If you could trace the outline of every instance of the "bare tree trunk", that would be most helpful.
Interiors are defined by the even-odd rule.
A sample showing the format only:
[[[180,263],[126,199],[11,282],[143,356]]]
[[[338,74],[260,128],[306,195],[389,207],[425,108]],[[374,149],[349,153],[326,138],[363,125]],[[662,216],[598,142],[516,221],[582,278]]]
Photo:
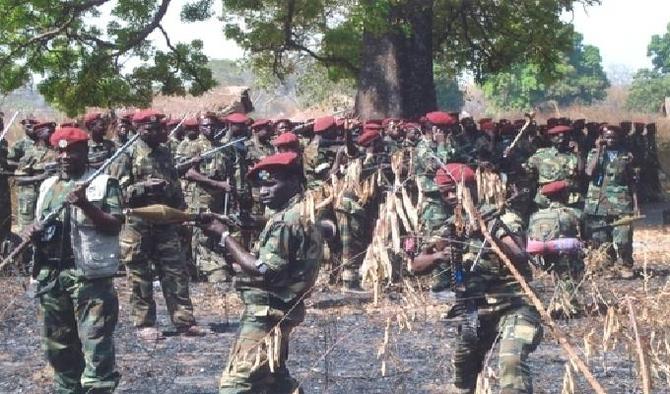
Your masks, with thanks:
[[[356,99],[356,112],[361,118],[366,119],[391,117],[416,118],[428,112],[436,109],[436,98],[433,74],[432,11],[432,0],[410,0],[404,5],[393,8],[389,16],[391,28],[382,34],[368,32],[364,33],[361,66],[358,78],[358,91]],[[398,22],[402,16],[402,22],[412,28],[403,30]]]

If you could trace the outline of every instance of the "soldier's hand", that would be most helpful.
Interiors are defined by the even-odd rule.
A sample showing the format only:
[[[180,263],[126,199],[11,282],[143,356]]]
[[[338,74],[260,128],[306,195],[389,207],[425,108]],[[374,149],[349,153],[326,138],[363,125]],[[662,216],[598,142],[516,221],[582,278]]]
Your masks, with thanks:
[[[199,224],[207,236],[214,237],[220,237],[225,232],[229,231],[229,226],[225,223],[221,219],[218,215],[211,213],[204,213],[200,215]]]
[[[184,176],[185,179],[191,181],[195,180],[196,175],[197,177],[198,171],[194,168],[192,167],[188,169]]]
[[[37,221],[37,222],[32,223],[25,227],[21,234],[21,238],[25,240],[29,239],[34,240],[36,240],[41,232],[43,231],[43,227],[41,223]]]
[[[86,185],[79,185],[72,191],[67,195],[66,199],[69,204],[74,205],[79,207],[89,202],[86,196]]]

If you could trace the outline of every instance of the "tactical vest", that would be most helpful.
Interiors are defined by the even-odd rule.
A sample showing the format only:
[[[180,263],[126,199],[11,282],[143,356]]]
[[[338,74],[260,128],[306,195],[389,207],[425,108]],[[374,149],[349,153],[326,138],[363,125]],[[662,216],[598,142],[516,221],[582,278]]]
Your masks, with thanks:
[[[70,205],[70,234],[76,269],[87,279],[99,278],[112,276],[117,272],[120,253],[118,235],[110,235],[99,232],[93,223],[80,208]],[[92,202],[101,202],[107,194],[109,175],[99,175],[86,190],[86,198]],[[59,179],[57,175],[44,181],[40,187],[40,192],[37,204],[37,212],[42,219],[50,210],[57,208],[49,205],[45,200],[48,192]],[[93,170],[89,170],[81,179],[86,179]]]
[[[573,211],[568,208],[562,207],[552,207],[550,208],[542,209],[534,213],[530,219],[527,233],[529,240],[545,241],[549,241],[563,238],[578,237],[578,233],[579,219]]]

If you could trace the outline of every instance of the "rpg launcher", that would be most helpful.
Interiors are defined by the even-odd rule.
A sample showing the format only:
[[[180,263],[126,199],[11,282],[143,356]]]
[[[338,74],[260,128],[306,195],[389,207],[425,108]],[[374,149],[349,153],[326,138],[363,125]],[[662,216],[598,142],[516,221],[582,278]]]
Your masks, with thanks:
[[[627,216],[607,224],[595,226],[590,227],[591,230],[599,230],[621,226],[629,225],[635,222],[646,218],[646,215],[640,215],[636,216]]]
[[[203,223],[203,215],[200,214],[190,213],[161,204],[153,204],[146,207],[127,209],[124,212],[126,216],[133,216],[155,225],[182,224],[194,224],[198,225]],[[238,228],[248,227],[248,223],[243,223],[238,218],[219,214],[207,213],[207,215],[215,217],[227,225]]]

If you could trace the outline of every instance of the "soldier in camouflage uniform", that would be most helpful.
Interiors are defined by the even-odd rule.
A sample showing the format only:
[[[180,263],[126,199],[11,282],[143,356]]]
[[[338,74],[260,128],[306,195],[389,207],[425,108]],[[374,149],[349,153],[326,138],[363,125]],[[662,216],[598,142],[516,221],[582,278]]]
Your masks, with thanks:
[[[330,176],[338,170],[333,167],[338,147],[334,148],[327,146],[328,142],[336,139],[337,135],[337,128],[335,118],[331,116],[325,116],[315,120],[313,127],[314,136],[304,149],[303,155],[305,174],[308,189],[312,189],[320,187],[330,180]]]
[[[271,144],[271,139],[273,135],[271,122],[266,119],[259,119],[254,122],[251,127],[252,137],[246,142],[247,156],[250,167],[255,164],[265,157],[275,153],[275,147]],[[252,186],[251,190],[253,199],[253,206],[251,212],[252,217],[261,218],[265,217],[265,206],[261,203],[259,194],[260,188]]]
[[[20,139],[12,144],[8,149],[7,159],[9,167],[14,169],[17,168],[21,159],[32,145],[33,145],[36,138],[33,128],[34,125],[40,123],[35,119],[27,118],[20,121],[24,131],[24,136]]]
[[[479,250],[486,245],[476,218],[470,217],[469,210],[462,210],[457,184],[462,184],[468,188],[473,199],[477,199],[474,172],[465,165],[452,163],[443,167],[437,172],[435,180],[443,194],[444,202],[458,213],[446,223],[443,232],[446,236],[443,243],[436,242],[434,246],[413,259],[411,269],[416,273],[429,272],[441,262],[452,262],[455,267],[456,310],[460,312],[462,319],[453,360],[454,372],[454,381],[447,393],[474,393],[478,374],[483,368],[486,355],[498,338],[500,342],[499,359],[499,383],[502,393],[532,393],[532,382],[528,357],[536,348],[542,339],[542,328],[539,314],[525,298],[519,285],[498,256],[490,249]],[[530,266],[524,250],[524,235],[521,219],[517,215],[501,212],[488,204],[481,204],[475,208],[487,224],[492,236],[523,275],[531,276]],[[448,242],[455,238],[465,242]]]
[[[211,156],[197,161],[189,167],[183,169],[183,186],[188,212],[197,214],[208,212],[224,214],[225,205],[224,200],[225,193],[230,192],[230,186],[227,180],[230,165],[224,152],[220,151]],[[193,260],[199,272],[205,276],[211,282],[222,281],[226,279],[225,265],[222,256],[213,252],[215,244],[207,237],[203,233],[201,229],[196,227],[192,229],[191,245]],[[215,128],[213,127],[216,123],[209,117],[204,117],[200,123],[200,137],[192,138],[198,134],[193,131],[199,128],[197,119],[187,119],[184,123],[187,136],[177,150],[177,162],[180,163],[184,160],[196,158],[201,154],[220,145],[214,138]]]
[[[8,179],[8,176],[11,172],[7,162],[7,142],[5,138],[0,141],[0,256],[5,252],[5,242],[10,234],[12,221],[11,212],[11,196]],[[0,112],[0,130],[4,129],[3,119]]]
[[[416,147],[415,173],[417,186],[420,194],[419,199],[419,226],[421,234],[430,234],[441,226],[447,218],[449,214],[441,200],[438,188],[434,182],[435,171],[451,159],[453,152],[452,147],[448,143],[445,135],[446,131],[457,123],[448,113],[440,112],[431,112],[426,115],[427,120],[424,125],[424,135]],[[441,264],[436,271],[431,291],[437,294],[449,288],[450,267]]]
[[[156,306],[153,297],[153,284],[154,272],[158,275],[171,319],[179,332],[185,335],[203,335],[204,333],[197,328],[189,292],[189,277],[183,251],[178,233],[178,226],[171,224],[163,225],[153,224],[134,216],[129,216],[120,237],[122,262],[126,264],[129,275],[131,290],[130,302],[134,325],[139,328],[138,335],[146,339],[160,339],[160,332],[155,328],[156,320]],[[165,116],[151,109],[134,113],[133,121],[141,137],[119,161],[119,168],[116,173],[120,174],[120,183],[123,189],[126,203],[130,208],[144,207],[151,204],[164,204],[177,209],[185,209],[185,203],[173,157],[168,148],[161,144],[167,139],[167,133],[161,120]]]
[[[34,124],[32,133],[36,136],[33,144],[29,146],[26,152],[21,158],[16,172],[15,183],[17,187],[18,204],[18,209],[17,222],[21,230],[26,226],[34,222],[35,216],[35,206],[37,199],[40,183],[51,175],[55,164],[55,154],[50,145],[49,139],[55,128],[55,123],[49,122]]]
[[[460,127],[456,127],[454,132],[450,136],[450,145],[455,147],[455,151],[451,160],[455,160],[472,165],[476,164],[479,152],[489,147],[489,142],[487,136],[476,128],[477,126],[472,117],[467,113],[462,113],[460,121]]]
[[[625,136],[621,129],[616,126],[606,126],[596,148],[591,151],[587,159],[586,174],[590,179],[584,210],[586,217],[586,229],[589,239],[597,246],[611,241],[610,256],[615,263],[613,269],[623,278],[628,279],[633,277],[633,230],[632,225],[626,225],[607,228],[607,224],[626,215],[637,213],[633,201],[637,179],[633,166],[633,157],[623,144]],[[598,230],[592,229],[600,226]]]
[[[268,221],[259,238],[258,250],[250,253],[238,242],[230,236],[228,227],[214,218],[204,230],[216,240],[241,268],[241,274],[235,278],[235,286],[244,305],[237,337],[221,379],[219,389],[219,394],[248,393],[274,393],[278,394],[302,392],[298,387],[298,382],[290,376],[287,366],[289,337],[292,330],[304,320],[305,310],[304,299],[315,284],[323,256],[323,241],[320,229],[301,215],[303,171],[297,156],[293,151],[265,157],[249,172],[248,178],[260,183],[263,202],[276,213]]]
[[[48,360],[54,372],[55,393],[112,393],[120,381],[120,375],[116,369],[113,336],[118,317],[118,299],[113,283],[113,276],[117,271],[119,259],[118,234],[122,225],[121,193],[117,181],[106,175],[99,176],[86,188],[80,187],[77,182],[86,179],[93,170],[86,165],[88,152],[86,131],[74,128],[63,128],[50,138],[59,151],[60,174],[46,180],[41,186],[37,210],[38,217],[42,218],[65,203],[69,203],[55,221],[48,223],[44,229],[37,223],[26,228],[25,234],[33,239],[36,245],[34,278],[37,282],[36,295],[39,299],[44,327],[43,345]]]
[[[108,125],[108,118],[101,113],[87,113],[84,118],[84,126],[88,131],[91,138],[89,142],[89,165],[93,167],[98,167],[110,157],[111,157],[116,149],[116,144],[112,141],[105,138]]]
[[[177,157],[177,150],[182,141],[184,141],[186,134],[186,129],[181,119],[177,118],[171,118],[165,122],[166,131],[168,132],[168,140],[166,144],[173,156]]]
[[[539,210],[531,215],[528,228],[528,252],[533,254],[538,266],[552,273],[556,281],[556,287],[554,297],[548,308],[550,312],[558,317],[570,317],[579,313],[578,290],[578,285],[583,276],[584,270],[583,253],[581,247],[583,220],[583,214],[581,210],[567,206],[568,197],[570,192],[570,185],[564,180],[548,183],[539,190],[549,201],[549,206]]]
[[[129,138],[134,132],[132,125],[132,113],[124,114],[117,119],[117,123],[115,129],[115,135],[113,140],[118,148],[125,144]]]
[[[533,156],[529,158],[526,164],[527,170],[535,175],[537,179],[538,188],[550,183],[563,180],[569,183],[570,187],[570,194],[567,205],[576,206],[581,203],[581,196],[579,192],[580,183],[580,179],[583,169],[583,164],[581,158],[571,150],[568,134],[573,129],[569,126],[559,125],[551,128],[547,131],[551,146],[538,149]],[[538,189],[534,201],[538,208],[546,208],[548,205],[548,200]]]

